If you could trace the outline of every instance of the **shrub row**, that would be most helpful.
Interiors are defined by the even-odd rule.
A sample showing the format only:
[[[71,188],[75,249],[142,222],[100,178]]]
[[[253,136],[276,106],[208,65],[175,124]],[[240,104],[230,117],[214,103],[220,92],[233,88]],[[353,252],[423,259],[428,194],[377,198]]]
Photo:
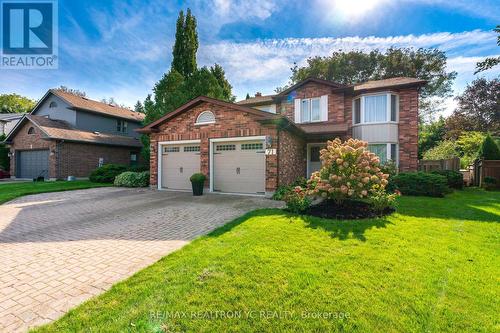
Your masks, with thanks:
[[[445,176],[433,173],[415,172],[410,172],[406,173],[401,173],[391,178],[389,188],[392,190],[399,190],[404,195],[426,196],[437,197],[442,197],[446,194],[451,192],[447,179]]]
[[[149,171],[137,172],[127,171],[120,174],[115,178],[114,183],[115,186],[128,187],[146,187],[149,185],[149,181],[150,175]]]
[[[142,172],[150,170],[146,167],[142,166],[129,166],[117,164],[106,164],[96,169],[90,174],[89,178],[92,182],[105,183],[113,183],[116,177],[122,173],[127,171],[138,172]]]

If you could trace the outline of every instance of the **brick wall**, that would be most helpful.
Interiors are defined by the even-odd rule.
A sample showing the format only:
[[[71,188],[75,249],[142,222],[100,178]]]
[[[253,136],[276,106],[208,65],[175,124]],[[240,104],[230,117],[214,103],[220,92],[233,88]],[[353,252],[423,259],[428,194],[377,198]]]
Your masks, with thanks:
[[[299,99],[320,97],[324,95],[328,95],[328,122],[325,123],[333,123],[337,124],[345,122],[345,115],[344,110],[345,106],[344,99],[344,94],[342,93],[333,94],[331,86],[321,84],[313,82],[310,82],[294,90],[294,98],[299,98]],[[282,101],[282,103],[277,105],[277,112],[283,114],[291,120],[294,121],[295,117],[294,112],[294,103],[292,98],[289,103],[287,95]]]
[[[136,148],[113,146],[96,145],[81,143],[63,142],[59,142],[56,149],[58,158],[57,173],[59,179],[66,179],[69,175],[77,177],[88,177],[92,171],[98,167],[99,159],[102,157],[105,164],[117,164],[130,165],[130,156],[131,152],[136,152],[139,158],[141,149]]]
[[[158,178],[157,171],[158,142],[165,141],[200,140],[200,170],[209,177],[209,139],[215,138],[257,136],[270,136],[274,145],[278,142],[277,137],[277,128],[273,125],[263,125],[256,120],[256,116],[230,107],[224,107],[205,102],[168,121],[159,126],[159,132],[150,134],[151,142],[151,152],[150,165],[151,175],[150,182],[153,186],[157,185]],[[274,191],[278,184],[278,163],[276,155],[268,155],[266,158],[266,191]],[[208,110],[214,113],[216,120],[215,124],[199,125],[195,125],[196,119],[200,113]]]
[[[12,176],[16,176],[16,154],[18,151],[50,149],[51,153],[49,153],[49,178],[56,178],[56,166],[55,145],[55,141],[45,140],[44,141],[42,132],[28,120],[20,129],[13,139],[10,149],[15,155],[10,160],[10,172]],[[33,126],[34,134],[28,134],[28,130]]]
[[[399,112],[399,167],[400,171],[417,171],[418,167],[418,91],[415,89],[403,89],[398,92],[399,96],[400,109]]]
[[[279,131],[279,149],[278,153],[279,159],[279,185],[288,185],[292,183],[300,177],[306,177],[306,145],[304,140],[286,131]]]

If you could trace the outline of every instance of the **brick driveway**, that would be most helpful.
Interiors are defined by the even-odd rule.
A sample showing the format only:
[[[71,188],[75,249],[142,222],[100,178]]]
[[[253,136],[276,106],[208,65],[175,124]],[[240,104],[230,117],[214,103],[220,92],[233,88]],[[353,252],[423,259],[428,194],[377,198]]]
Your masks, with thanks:
[[[181,247],[194,238],[207,232],[246,212],[256,208],[277,206],[276,202],[260,198],[219,195],[206,195],[202,197],[192,197],[189,193],[152,191],[144,189],[99,188],[95,189],[33,195],[21,198],[0,206],[0,332],[26,331],[30,327],[36,326],[56,319],[69,309],[91,297],[101,293],[112,285],[156,261],[165,255]]]

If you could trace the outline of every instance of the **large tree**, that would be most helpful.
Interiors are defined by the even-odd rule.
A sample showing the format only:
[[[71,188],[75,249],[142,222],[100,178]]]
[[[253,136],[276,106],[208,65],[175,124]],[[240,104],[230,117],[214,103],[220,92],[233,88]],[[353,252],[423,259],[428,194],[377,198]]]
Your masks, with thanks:
[[[175,41],[173,51],[172,69],[177,71],[185,77],[188,77],[196,71],[197,67],[196,55],[199,44],[198,41],[198,37],[196,28],[197,26],[196,19],[192,14],[189,8],[185,17],[182,10],[181,10],[177,19]]]
[[[500,57],[490,57],[481,62],[478,62],[476,66],[476,70],[474,74],[490,69],[500,64]],[[497,39],[497,46],[500,46],[500,25],[497,25],[495,29],[492,31],[494,31],[498,34]]]
[[[424,153],[434,147],[438,145],[440,141],[444,139],[446,133],[445,120],[442,116],[436,121],[432,122],[428,124],[424,124],[421,126],[419,126],[418,147],[418,152],[419,158],[422,158]]]
[[[307,60],[307,65],[303,67],[293,66],[289,85],[296,83],[309,77],[314,77],[346,84],[353,84],[366,81],[402,76],[412,77],[427,80],[428,84],[422,88],[420,108],[421,119],[426,120],[432,119],[443,99],[452,96],[452,83],[456,76],[456,72],[447,72],[446,67],[447,58],[445,52],[435,49],[390,48],[385,53],[375,50],[370,52],[356,51],[343,52],[338,50],[330,56],[324,57],[312,57]],[[278,88],[278,92],[285,88]]]
[[[21,96],[17,94],[0,94],[0,113],[27,113],[31,111],[31,109],[35,106],[36,102],[26,97]]]
[[[456,98],[458,105],[454,112],[447,120],[447,124],[448,136],[457,137],[463,131],[470,131],[491,132],[496,135],[500,135],[500,79],[496,78],[491,80],[481,78],[475,80],[467,86],[464,92]]]

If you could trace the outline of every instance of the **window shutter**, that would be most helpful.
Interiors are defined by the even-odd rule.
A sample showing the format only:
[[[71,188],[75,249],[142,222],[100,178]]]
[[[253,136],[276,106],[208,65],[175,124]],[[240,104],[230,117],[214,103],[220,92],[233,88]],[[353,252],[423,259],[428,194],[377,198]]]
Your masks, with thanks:
[[[328,121],[328,95],[322,95],[320,99],[321,121]]]
[[[301,121],[301,114],[300,110],[301,104],[301,100],[299,99],[294,99],[294,115],[295,123],[300,123]]]

